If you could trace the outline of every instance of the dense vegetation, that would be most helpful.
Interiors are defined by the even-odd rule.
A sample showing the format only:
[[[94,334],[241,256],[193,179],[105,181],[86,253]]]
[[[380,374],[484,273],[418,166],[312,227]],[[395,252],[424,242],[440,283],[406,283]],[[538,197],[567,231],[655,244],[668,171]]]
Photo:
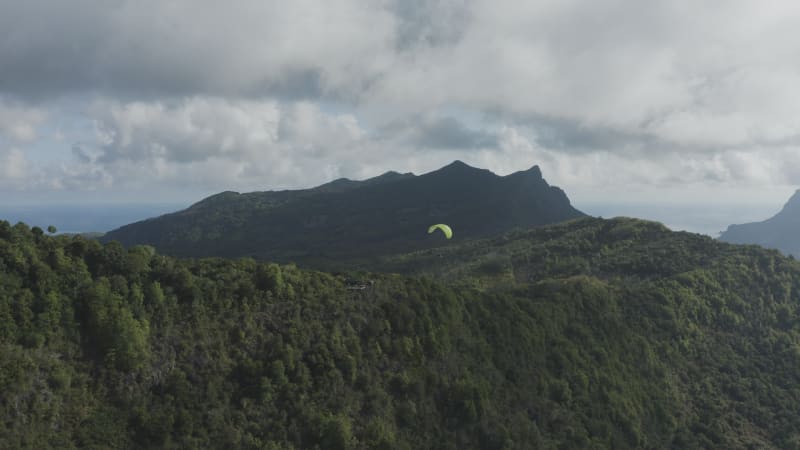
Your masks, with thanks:
[[[108,233],[102,240],[117,240],[126,245],[152,245],[162,254],[185,257],[246,257],[286,263],[291,262],[318,268],[338,268],[343,260],[360,259],[441,245],[440,236],[426,235],[429,224],[441,222],[451,224],[460,240],[489,236],[519,227],[528,227],[554,223],[584,216],[573,208],[563,191],[546,183],[538,167],[503,177],[459,162],[455,162],[439,170],[419,176],[390,173],[366,181],[339,180],[312,189],[246,193],[225,192],[208,198],[183,211],[128,225]]]
[[[720,235],[720,240],[732,243],[761,245],[767,248],[775,248],[788,255],[800,256],[800,235],[798,231],[800,227],[800,190],[797,190],[778,214],[761,222],[731,225]]]
[[[671,232],[658,224],[628,219],[582,219],[564,224],[510,233],[501,237],[386,259],[380,269],[419,272],[416,276],[363,273],[330,274],[246,259],[179,260],[157,254],[147,245],[126,249],[114,242],[105,245],[77,236],[46,236],[40,228],[0,223],[0,445],[4,448],[489,448],[729,448],[800,448],[800,264],[775,252],[720,243],[698,235]]]

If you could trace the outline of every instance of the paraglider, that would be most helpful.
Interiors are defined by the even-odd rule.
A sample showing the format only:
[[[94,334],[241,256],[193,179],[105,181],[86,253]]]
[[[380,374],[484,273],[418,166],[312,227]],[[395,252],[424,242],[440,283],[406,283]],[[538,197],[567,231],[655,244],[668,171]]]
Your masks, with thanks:
[[[453,234],[452,230],[448,225],[444,224],[434,224],[429,227],[428,232],[429,234],[433,233],[436,229],[440,229],[444,234],[447,239],[451,239]]]

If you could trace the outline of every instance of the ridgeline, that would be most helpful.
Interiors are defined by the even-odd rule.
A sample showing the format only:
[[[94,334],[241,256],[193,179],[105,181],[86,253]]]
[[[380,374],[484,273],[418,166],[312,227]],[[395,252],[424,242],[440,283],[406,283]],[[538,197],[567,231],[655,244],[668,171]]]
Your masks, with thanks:
[[[549,224],[585,216],[572,206],[563,191],[547,184],[537,166],[504,177],[457,161],[449,165],[421,176],[392,172],[364,181],[340,179],[312,189],[246,193],[224,192],[203,200],[185,210],[124,226],[105,235],[103,241],[117,240],[127,246],[145,244],[154,246],[161,253],[183,257],[252,257],[260,261],[294,262],[302,266],[338,270],[345,261],[370,260],[380,256],[443,245],[442,241],[425,233],[431,223],[446,223],[452,225],[459,240],[468,240],[502,233],[518,227],[524,228]]]
[[[726,231],[721,234],[719,239],[726,242],[742,244],[756,244],[764,247],[777,249],[788,255],[800,257],[800,190],[798,190],[775,216],[761,222],[748,223],[729,226]]]

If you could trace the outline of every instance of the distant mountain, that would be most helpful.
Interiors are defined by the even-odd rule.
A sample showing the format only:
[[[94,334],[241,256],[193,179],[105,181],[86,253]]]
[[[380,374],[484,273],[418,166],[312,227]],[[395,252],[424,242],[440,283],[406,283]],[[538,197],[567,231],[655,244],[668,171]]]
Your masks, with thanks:
[[[778,214],[765,221],[738,225],[730,225],[726,231],[722,233],[719,239],[726,242],[742,244],[756,244],[768,248],[774,248],[793,256],[800,257],[800,190],[797,190]]]
[[[311,189],[246,193],[224,192],[205,199],[185,210],[121,227],[106,234],[103,241],[117,240],[126,245],[148,244],[167,254],[192,257],[210,256],[247,257],[283,262],[293,261],[310,265],[325,266],[330,263],[439,246],[507,231],[514,228],[544,225],[584,216],[581,212],[572,207],[565,193],[545,181],[538,166],[503,177],[456,161],[440,169],[420,176],[391,172],[363,181],[339,179]],[[444,240],[441,235],[427,235],[428,225],[440,222],[451,225],[454,232],[453,242]]]

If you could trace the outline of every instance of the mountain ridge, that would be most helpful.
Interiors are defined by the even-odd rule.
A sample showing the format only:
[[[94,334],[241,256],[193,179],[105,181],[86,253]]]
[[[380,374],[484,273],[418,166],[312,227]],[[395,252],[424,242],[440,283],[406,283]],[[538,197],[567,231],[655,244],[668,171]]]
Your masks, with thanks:
[[[207,197],[184,210],[124,226],[105,235],[103,241],[118,240],[126,245],[147,244],[173,256],[246,256],[264,260],[311,264],[365,257],[449,244],[425,233],[429,224],[443,222],[451,225],[459,239],[470,239],[502,232],[518,227],[536,226],[586,216],[572,206],[564,191],[545,182],[538,165],[502,177],[486,169],[475,168],[457,160],[441,168],[421,175],[389,171],[362,181],[339,179],[308,189],[239,193],[227,191]]]
[[[719,239],[726,242],[741,244],[754,244],[779,250],[788,255],[800,258],[800,189],[794,193],[777,214],[763,221],[731,225],[720,235]]]

